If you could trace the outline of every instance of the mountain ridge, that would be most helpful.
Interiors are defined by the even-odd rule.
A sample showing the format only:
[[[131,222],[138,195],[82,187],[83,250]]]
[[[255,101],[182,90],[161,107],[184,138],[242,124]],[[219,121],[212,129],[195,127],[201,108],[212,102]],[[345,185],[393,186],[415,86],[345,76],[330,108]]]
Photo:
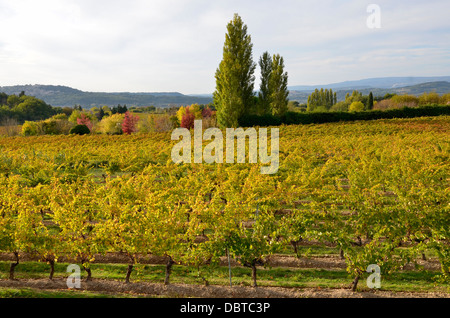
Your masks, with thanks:
[[[122,104],[129,106],[148,106],[165,107],[187,105],[195,103],[202,104],[210,103],[213,99],[204,96],[186,95],[176,92],[141,92],[137,93],[131,92],[91,92],[83,91],[71,87],[59,85],[25,84],[27,85],[0,86],[0,91],[9,95],[14,94],[18,94],[23,91],[28,95],[31,95],[43,100],[50,105],[58,107],[70,107],[76,105],[80,105],[86,108],[105,105],[110,106],[115,106]]]
[[[129,106],[148,106],[165,107],[195,104],[207,104],[212,102],[212,94],[184,94],[176,92],[88,92],[67,86],[59,85],[25,84],[27,85],[0,86],[0,91],[9,95],[18,94],[23,91],[28,95],[34,96],[53,106],[60,107],[79,105],[85,108],[107,105],[111,107],[120,104]],[[373,91],[374,96],[383,96],[387,94],[406,94],[419,95],[425,92],[435,91],[439,94],[450,93],[450,76],[441,76],[439,77],[394,77],[374,78],[323,85],[295,86],[289,86],[289,99],[302,103],[306,103],[309,94],[317,88],[332,89],[337,93],[338,100],[343,100],[346,94],[356,90],[366,95]],[[414,85],[403,85],[407,82],[414,82]],[[426,81],[430,79],[441,79],[438,81]],[[292,89],[310,87],[307,89]],[[378,87],[369,85],[380,85]],[[387,88],[387,86],[396,86]]]
[[[349,89],[380,88],[388,89],[391,88],[395,88],[411,86],[428,82],[434,82],[443,81],[450,82],[450,76],[435,76],[431,77],[389,77],[369,78],[357,80],[346,81],[328,84],[318,85],[300,85],[288,86],[288,90],[299,91],[314,91],[315,88],[342,89],[340,90]]]

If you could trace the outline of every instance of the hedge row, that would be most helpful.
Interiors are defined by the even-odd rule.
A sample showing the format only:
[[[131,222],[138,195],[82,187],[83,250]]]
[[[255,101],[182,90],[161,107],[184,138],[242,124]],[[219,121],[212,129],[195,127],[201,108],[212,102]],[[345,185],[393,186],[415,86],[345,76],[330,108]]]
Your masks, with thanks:
[[[265,115],[260,116],[256,115],[245,115],[239,119],[239,127],[264,126],[278,126],[283,124],[287,125],[298,124],[315,124],[344,121],[368,120],[401,118],[409,118],[429,116],[450,115],[450,105],[443,105],[441,106],[425,106],[412,108],[408,107],[386,110],[376,110],[357,112],[306,112],[302,113],[296,112],[286,112],[283,116]]]

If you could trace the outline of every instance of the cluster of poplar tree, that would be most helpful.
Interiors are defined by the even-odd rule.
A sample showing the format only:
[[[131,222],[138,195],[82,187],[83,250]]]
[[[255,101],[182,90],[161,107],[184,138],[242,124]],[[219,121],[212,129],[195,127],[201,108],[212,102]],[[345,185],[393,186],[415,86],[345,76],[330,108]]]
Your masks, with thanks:
[[[331,107],[337,103],[337,96],[335,91],[334,93],[332,89],[329,89],[331,90],[321,88],[319,91],[316,87],[314,93],[313,91],[309,97],[308,96],[307,107],[307,111],[311,111],[321,106],[325,107],[327,111],[328,110],[332,108]]]
[[[314,92],[313,91],[309,97],[308,95],[307,107],[306,111],[315,111],[319,112],[334,111],[339,111],[343,112],[352,111],[350,112],[357,111],[372,110],[374,106],[374,99],[372,91],[367,95],[363,95],[360,91],[354,90],[351,95],[347,93],[344,100],[337,102],[337,94],[331,88],[330,90],[321,88],[320,90],[316,88]]]
[[[260,57],[259,64],[261,71],[261,79],[260,90],[257,96],[254,92],[254,88],[256,63],[253,61],[251,36],[247,32],[247,27],[239,15],[235,14],[233,20],[228,23],[223,52],[223,58],[215,74],[216,84],[216,89],[213,95],[214,105],[217,111],[217,121],[220,127],[237,127],[239,118],[246,115],[263,115],[267,114],[278,115],[284,114],[288,108],[288,91],[287,86],[288,76],[284,69],[284,58],[278,54],[270,55],[267,51]]]

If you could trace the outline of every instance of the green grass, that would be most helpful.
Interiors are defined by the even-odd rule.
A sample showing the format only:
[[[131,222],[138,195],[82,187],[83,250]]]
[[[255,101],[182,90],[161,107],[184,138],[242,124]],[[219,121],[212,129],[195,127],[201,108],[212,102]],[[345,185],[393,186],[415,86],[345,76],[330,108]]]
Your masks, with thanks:
[[[69,290],[65,291],[51,291],[41,290],[29,288],[8,288],[0,287],[0,298],[110,298],[115,297],[113,298],[121,297],[120,295],[110,295],[97,293],[86,291]],[[129,297],[128,295],[122,297]]]
[[[287,268],[276,267],[278,268],[258,268],[257,275],[258,286],[264,286],[294,288],[348,288],[353,278],[344,270],[307,269]],[[436,283],[439,272],[421,270],[419,271],[404,271],[394,273],[388,276],[382,274],[382,290],[391,291],[420,292],[450,292],[450,284]],[[200,285],[204,283],[202,277],[206,278],[211,285],[229,285],[228,268],[223,266],[213,267],[209,266],[201,267],[199,272],[197,268],[175,265],[172,270],[170,282],[174,284],[181,283],[187,284]],[[96,297],[109,296],[95,293],[80,293],[68,291],[55,292],[26,289],[1,288],[0,297],[85,297]],[[163,283],[165,275],[165,265],[136,265],[131,277],[131,282],[140,282]],[[124,281],[127,268],[127,264],[91,264],[93,279],[103,279]],[[15,275],[16,279],[35,279],[48,277],[49,268],[47,264],[39,262],[23,262],[16,267]],[[232,285],[250,286],[252,282],[250,269],[243,267],[232,267]],[[65,278],[69,275],[66,271],[68,264],[58,263],[55,267],[55,278]],[[9,275],[9,262],[0,262],[0,279],[7,279]],[[368,273],[359,281],[358,290],[368,290],[365,283]],[[85,271],[81,272],[81,279],[85,278]],[[125,297],[129,297],[128,293]]]

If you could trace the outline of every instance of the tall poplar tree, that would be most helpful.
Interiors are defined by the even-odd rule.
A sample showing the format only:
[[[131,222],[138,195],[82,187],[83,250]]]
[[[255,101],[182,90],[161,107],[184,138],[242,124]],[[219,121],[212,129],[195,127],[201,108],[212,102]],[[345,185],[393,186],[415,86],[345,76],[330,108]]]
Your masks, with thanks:
[[[367,108],[368,110],[372,110],[374,105],[374,101],[373,94],[371,91],[368,98],[368,103]]]
[[[259,61],[261,76],[260,90],[258,96],[259,97],[258,102],[258,107],[257,111],[258,115],[261,115],[271,113],[271,93],[269,85],[271,75],[272,71],[272,57],[268,52],[264,52]]]
[[[287,86],[288,84],[288,74],[284,70],[284,59],[279,54],[273,55],[272,66],[272,70],[271,75],[269,79],[269,89],[271,93],[271,109],[273,115],[283,115],[287,111],[288,107],[288,94],[289,94]]]
[[[252,56],[252,49],[251,36],[247,34],[247,27],[243,22],[239,15],[235,14],[233,20],[228,23],[223,50],[223,58],[215,74],[216,82],[216,89],[213,95],[214,104],[216,108],[218,124],[222,127],[238,127],[238,120],[241,116],[250,112],[254,105],[254,96],[253,92],[255,79],[254,74],[256,65],[253,61]]]

